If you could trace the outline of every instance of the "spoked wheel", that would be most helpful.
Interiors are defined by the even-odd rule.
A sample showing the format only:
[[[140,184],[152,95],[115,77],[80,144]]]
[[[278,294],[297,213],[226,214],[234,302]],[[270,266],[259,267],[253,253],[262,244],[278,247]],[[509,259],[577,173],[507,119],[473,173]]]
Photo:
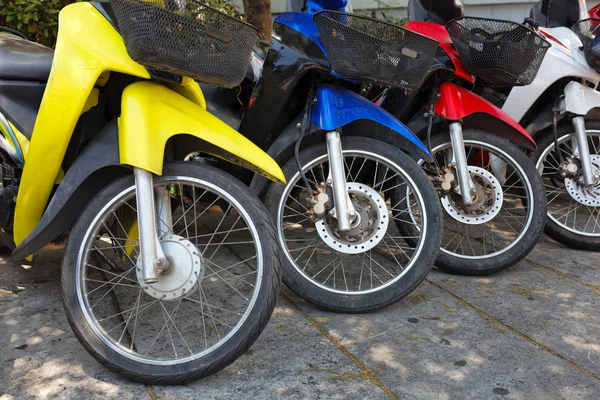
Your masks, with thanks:
[[[275,219],[279,239],[284,251],[284,282],[298,295],[326,309],[343,312],[364,312],[382,307],[401,299],[411,292],[426,276],[434,262],[440,239],[440,211],[433,187],[417,164],[401,151],[376,140],[354,137],[342,138],[342,143],[348,192],[357,214],[349,232],[339,232],[336,219],[332,215],[333,197],[325,206],[328,210],[324,215],[314,216],[314,209],[307,204],[306,199],[310,193],[303,183],[293,159],[283,169],[288,179],[288,186],[272,185],[266,197],[266,205]],[[303,150],[300,155],[304,171],[312,186],[325,188],[329,172],[329,166],[326,146],[322,144]],[[412,237],[414,245],[409,245],[406,237],[396,230],[395,219],[418,226],[418,232]],[[411,211],[419,216],[416,222],[408,221]],[[413,200],[406,204],[407,191]]]
[[[145,284],[141,275],[137,234],[136,192],[133,177],[122,178],[106,187],[84,211],[74,227],[67,246],[62,274],[64,303],[71,326],[84,346],[100,363],[132,380],[160,384],[179,384],[213,374],[233,362],[255,341],[268,321],[274,307],[280,283],[280,255],[270,219],[259,201],[237,180],[217,169],[204,165],[187,162],[165,166],[163,176],[155,178],[154,187],[168,190],[171,202],[172,229],[158,236],[171,268],[160,274],[157,284]]]
[[[542,182],[533,164],[520,149],[509,142],[489,133],[478,131],[464,131],[464,141],[470,175],[475,185],[474,205],[465,206],[456,190],[456,179],[448,181],[445,187],[440,186],[444,223],[442,246],[436,265],[450,272],[468,275],[483,275],[497,272],[510,267],[525,257],[535,245],[543,230],[546,208]],[[455,175],[452,165],[452,147],[448,135],[438,135],[431,138],[435,163],[424,163],[423,168],[432,176],[440,176]]]
[[[534,158],[536,165],[544,181],[548,202],[548,208],[546,232],[552,238],[575,249],[600,251],[600,179],[596,179],[596,183],[589,187],[584,184],[582,179],[579,158],[576,154],[576,137],[572,127],[566,126],[559,131],[559,145],[562,155],[562,161],[556,149],[552,132],[548,133],[540,142]],[[588,144],[595,176],[600,176],[600,121],[586,121]]]

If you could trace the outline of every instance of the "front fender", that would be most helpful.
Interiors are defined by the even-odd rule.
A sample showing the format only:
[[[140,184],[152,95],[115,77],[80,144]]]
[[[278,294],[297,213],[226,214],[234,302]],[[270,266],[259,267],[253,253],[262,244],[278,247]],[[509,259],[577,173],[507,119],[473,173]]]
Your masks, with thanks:
[[[564,103],[565,107],[565,111],[578,115],[584,116],[588,114],[592,109],[600,107],[600,93],[594,89],[584,86],[578,82],[572,81],[564,89],[565,98]]]
[[[122,98],[122,112],[119,121],[119,146],[121,163],[150,171],[158,175],[162,174],[165,145],[171,137],[182,134],[191,135],[212,145],[215,151],[207,151],[214,155],[263,175],[276,182],[285,183],[285,177],[279,165],[262,150],[242,135],[208,112],[201,106],[161,84],[149,81],[142,81],[130,85],[124,90]]]
[[[427,148],[419,138],[403,124],[389,113],[365,98],[351,91],[329,85],[324,85],[317,88],[316,99],[316,103],[312,106],[311,113],[311,122],[319,128],[327,132],[335,130],[356,121],[363,120],[369,120],[386,127],[396,132],[408,141],[411,146],[407,150],[420,156],[424,155],[431,156]]]
[[[440,87],[440,95],[435,104],[435,110],[436,114],[450,121],[454,121],[463,120],[463,124],[465,128],[480,129],[501,136],[514,143],[530,150],[534,150],[536,146],[535,142],[526,130],[506,113],[485,99],[468,90],[450,83],[443,83]]]

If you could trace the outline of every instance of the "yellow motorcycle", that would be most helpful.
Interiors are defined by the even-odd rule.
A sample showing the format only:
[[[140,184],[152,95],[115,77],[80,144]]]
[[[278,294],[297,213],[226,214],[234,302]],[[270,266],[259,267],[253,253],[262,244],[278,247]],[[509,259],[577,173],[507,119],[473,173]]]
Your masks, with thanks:
[[[59,34],[55,51],[6,31],[0,33],[0,145],[1,161],[0,221],[3,244],[14,248],[13,258],[29,257],[47,244],[68,237],[62,270],[63,300],[69,322],[84,347],[103,365],[135,381],[160,384],[182,383],[215,373],[235,360],[257,339],[273,311],[281,277],[279,250],[271,222],[261,203],[241,182],[214,166],[225,159],[283,184],[285,177],[277,163],[251,142],[206,111],[204,96],[195,80],[232,88],[244,78],[257,32],[255,28],[192,0],[111,0],[107,2],[78,3],[65,7],[59,15]],[[202,162],[185,161],[191,155],[200,153]]]

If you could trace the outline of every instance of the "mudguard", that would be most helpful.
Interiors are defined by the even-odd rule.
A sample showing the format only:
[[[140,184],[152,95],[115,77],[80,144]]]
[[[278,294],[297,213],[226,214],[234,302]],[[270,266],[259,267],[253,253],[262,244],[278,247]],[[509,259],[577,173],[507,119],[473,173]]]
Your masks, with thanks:
[[[466,128],[481,129],[501,136],[514,143],[529,150],[534,150],[536,146],[535,142],[526,130],[502,110],[483,98],[468,90],[450,83],[443,83],[440,87],[440,95],[435,104],[435,113],[440,116],[450,121],[454,121],[463,120],[463,126]]]
[[[130,169],[121,165],[119,157],[119,143],[117,121],[113,120],[89,143],[65,175],[62,181],[45,211],[41,219],[34,229],[18,246],[10,256],[14,259],[21,259],[30,255],[63,233],[75,222],[81,211],[98,192],[102,188],[115,179],[128,173]]]
[[[389,113],[365,98],[349,90],[329,85],[324,85],[317,88],[316,99],[316,103],[312,106],[311,113],[311,122],[325,132],[336,130],[355,121],[364,120],[368,120],[384,126],[396,132],[408,142],[409,146],[404,146],[406,150],[412,153],[416,153],[420,156],[425,155],[431,157],[429,151],[422,141],[402,123]]]
[[[276,162],[256,145],[200,106],[161,84],[150,81],[143,81],[129,85],[124,91],[122,97],[122,112],[119,121],[119,146],[121,163],[150,171],[158,175],[162,174],[165,145],[171,137],[181,134],[191,135],[210,144],[211,150],[203,151],[236,164],[281,183],[286,181],[281,169]]]
[[[416,135],[404,125],[386,111],[362,97],[348,90],[334,87],[329,85],[325,85],[318,88],[316,96],[317,101],[311,109],[311,125],[304,138],[303,144],[308,146],[319,141],[316,135],[324,136],[321,131],[331,131],[344,127],[344,136],[362,136],[374,138],[399,148],[414,156],[418,159],[431,157],[426,147]],[[297,126],[301,121],[304,115],[300,114],[279,134],[268,150],[268,154],[283,165],[293,156],[293,149],[298,137],[299,132]],[[260,197],[268,186],[269,182],[263,177],[255,175],[250,184],[250,190]]]
[[[587,115],[590,110],[600,107],[600,92],[594,89],[585,86],[576,81],[572,81],[565,87],[564,92],[565,96],[564,103],[564,111],[578,115],[583,116]]]

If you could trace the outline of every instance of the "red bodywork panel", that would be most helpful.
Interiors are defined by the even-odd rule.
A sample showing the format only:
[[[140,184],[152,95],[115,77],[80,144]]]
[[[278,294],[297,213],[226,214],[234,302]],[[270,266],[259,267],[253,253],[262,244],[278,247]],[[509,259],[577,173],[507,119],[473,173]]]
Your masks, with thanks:
[[[600,5],[597,5],[589,11],[589,17],[592,18],[600,18]]]
[[[453,62],[456,70],[456,75],[461,78],[473,83],[475,82],[475,77],[469,73],[462,62],[458,53],[454,46],[450,36],[447,31],[444,25],[425,22],[412,21],[405,25],[405,28],[412,31],[423,35],[438,41],[440,45],[449,56]]]
[[[485,130],[502,136],[518,145],[526,148],[532,150],[536,148],[535,141],[524,128],[499,108],[483,98],[468,90],[450,83],[443,83],[440,87],[440,96],[435,105],[435,113],[440,116],[450,121],[457,121],[462,119],[465,128],[473,128]]]

